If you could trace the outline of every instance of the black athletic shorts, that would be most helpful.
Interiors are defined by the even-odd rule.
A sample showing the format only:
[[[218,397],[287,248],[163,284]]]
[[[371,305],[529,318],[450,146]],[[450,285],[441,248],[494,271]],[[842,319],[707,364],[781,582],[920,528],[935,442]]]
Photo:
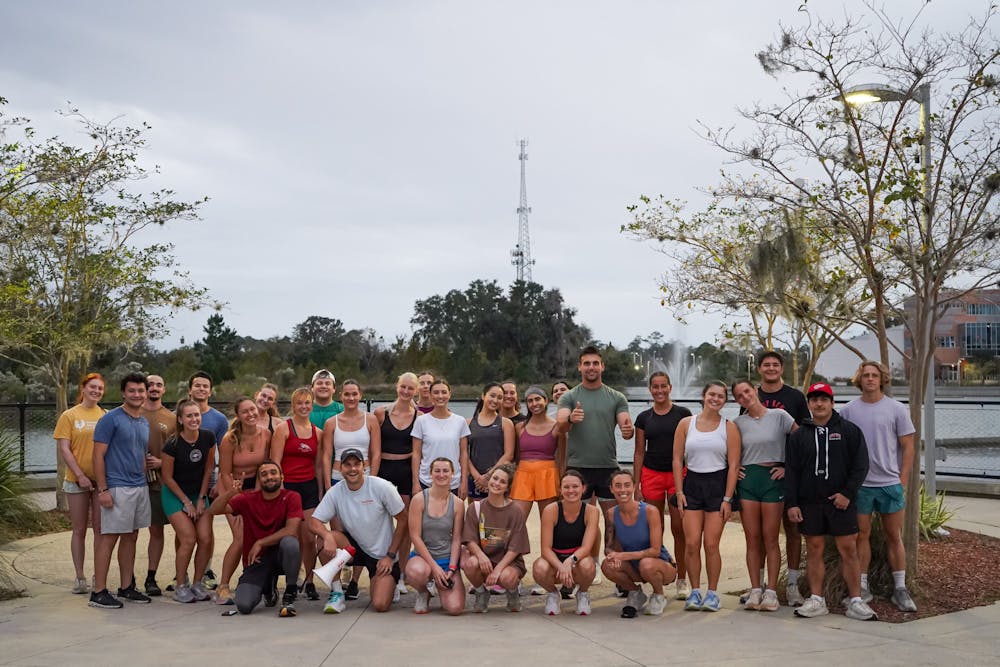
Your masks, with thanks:
[[[808,536],[820,536],[824,535],[839,536],[853,535],[859,532],[857,517],[857,505],[853,502],[844,510],[839,510],[830,502],[825,503],[802,505],[800,509],[802,513],[803,519],[799,526],[800,534]]]
[[[683,491],[686,502],[686,509],[710,512],[716,512],[720,511],[726,488],[728,469],[724,469],[709,473],[698,473],[689,469],[683,481]]]
[[[378,477],[385,479],[393,484],[401,496],[412,496],[412,481],[413,477],[412,468],[412,459],[392,460],[381,459],[379,466]]]
[[[320,499],[317,481],[315,478],[306,482],[284,482],[284,488],[290,491],[296,492],[300,495],[302,504],[302,510],[308,510],[313,509],[318,506]]]
[[[351,566],[359,566],[364,567],[368,570],[369,579],[374,579],[377,569],[378,559],[368,554],[362,549],[351,535],[345,531],[345,535],[351,544],[355,549],[355,554],[350,562]],[[398,559],[393,565],[391,572],[394,581],[398,583],[401,575]]]
[[[596,494],[598,500],[613,500],[614,496],[610,488],[610,478],[617,468],[575,468],[580,472],[584,479],[585,483],[585,488],[582,497],[583,500],[588,500]]]

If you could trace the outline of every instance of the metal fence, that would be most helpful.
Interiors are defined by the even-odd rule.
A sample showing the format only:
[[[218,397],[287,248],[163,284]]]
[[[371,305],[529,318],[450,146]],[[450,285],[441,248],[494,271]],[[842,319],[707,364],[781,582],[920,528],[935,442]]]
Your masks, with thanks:
[[[974,401],[940,400],[935,404],[936,431],[937,475],[1000,479],[1000,400]],[[20,403],[16,404],[0,404],[0,431],[16,436],[19,448],[19,469],[22,473],[39,474],[50,474],[56,471],[56,447],[52,434],[56,418],[55,407],[53,403]],[[634,453],[634,442],[618,440],[618,458],[621,463],[631,463]],[[476,402],[467,400],[454,400],[449,404],[455,412],[470,417]],[[633,400],[629,402],[632,418],[650,406],[650,402]],[[696,412],[701,408],[696,400],[684,399],[675,402]],[[722,412],[729,417],[735,417],[739,408],[730,401]],[[365,402],[368,410],[384,405],[387,401],[374,399]],[[231,405],[220,403],[213,406],[229,416]],[[284,414],[288,412],[288,403],[281,403],[278,408]]]

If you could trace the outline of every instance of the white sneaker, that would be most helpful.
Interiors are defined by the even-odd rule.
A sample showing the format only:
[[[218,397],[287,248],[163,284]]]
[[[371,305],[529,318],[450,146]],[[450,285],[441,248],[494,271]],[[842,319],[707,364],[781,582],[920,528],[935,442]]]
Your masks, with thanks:
[[[791,585],[791,584],[787,586],[786,592],[787,604],[792,607],[798,607],[804,604],[805,601],[800,592],[797,584]]]
[[[76,578],[74,581],[74,585],[72,589],[72,594],[86,594],[90,592],[87,582],[85,578]]]
[[[539,585],[535,584],[530,590],[530,596],[538,596],[547,595],[547,591]]]
[[[811,596],[798,608],[794,612],[795,615],[800,617],[811,618],[826,615],[829,613],[826,603]]]
[[[876,621],[878,620],[876,613],[861,599],[850,601],[849,600],[845,610],[845,615],[849,618],[856,620],[869,621],[869,620]]]
[[[598,566],[595,577],[591,585],[601,585],[603,582],[601,571]]]
[[[662,615],[664,609],[668,602],[664,595],[654,593],[649,600],[644,612],[647,615],[658,616]]]
[[[415,614],[425,614],[429,612],[429,593],[425,591],[418,591],[416,594],[414,609]]]
[[[560,605],[561,595],[557,592],[547,592],[544,613],[550,616],[559,615],[561,612]]]
[[[587,591],[580,591],[576,593],[576,615],[587,616],[591,614],[591,606],[590,593]]]
[[[763,594],[760,589],[751,589],[744,604],[744,609],[755,611],[759,609],[762,601]]]
[[[678,578],[675,585],[676,589],[675,599],[680,600],[686,600],[691,591],[690,586],[686,578]]]
[[[873,595],[867,586],[861,586],[861,594],[860,596],[863,602],[867,604],[873,600]]]
[[[780,606],[776,593],[773,589],[766,589],[763,594],[761,603],[758,609],[761,611],[777,611]]]
[[[397,595],[407,594],[408,590],[404,580],[401,577],[396,586]]]
[[[636,590],[628,592],[625,606],[632,606],[637,612],[641,610],[647,601],[647,597],[641,588]]]
[[[438,595],[435,582],[433,579],[429,579],[426,585],[426,588],[429,593],[431,597],[435,597]]]
[[[343,591],[330,591],[327,602],[325,603],[323,613],[326,614],[342,613],[346,608],[345,597]]]
[[[396,588],[395,586],[393,594],[392,603],[397,603],[400,601],[401,595],[399,590],[397,586]]]

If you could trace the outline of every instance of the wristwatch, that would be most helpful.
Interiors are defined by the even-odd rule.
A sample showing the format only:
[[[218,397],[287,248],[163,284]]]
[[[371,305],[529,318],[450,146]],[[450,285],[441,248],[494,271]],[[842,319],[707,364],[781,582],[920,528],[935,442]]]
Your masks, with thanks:
[[[722,500],[724,502],[732,504],[732,497],[730,496],[724,496]]]
[[[387,551],[386,556],[394,560],[396,559],[397,555],[397,553],[392,551]]]
[[[578,564],[579,560],[580,559],[574,553],[571,557],[572,562],[572,566],[574,567]]]

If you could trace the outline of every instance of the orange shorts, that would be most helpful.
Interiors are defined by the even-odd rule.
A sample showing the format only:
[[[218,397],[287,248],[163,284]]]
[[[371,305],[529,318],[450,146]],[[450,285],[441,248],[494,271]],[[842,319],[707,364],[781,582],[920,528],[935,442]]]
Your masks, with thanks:
[[[511,499],[529,502],[555,498],[558,494],[559,472],[554,460],[525,460],[518,464],[510,494]]]
[[[644,466],[641,471],[640,481],[643,498],[648,501],[664,501],[667,497],[676,495],[676,487],[673,472],[665,472],[652,470]],[[682,475],[686,474],[686,467],[682,473]]]

